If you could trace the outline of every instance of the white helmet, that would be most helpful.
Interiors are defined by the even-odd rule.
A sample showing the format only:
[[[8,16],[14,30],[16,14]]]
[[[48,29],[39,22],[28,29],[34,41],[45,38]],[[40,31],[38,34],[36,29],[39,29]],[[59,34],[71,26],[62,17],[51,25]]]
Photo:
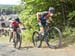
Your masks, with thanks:
[[[55,11],[54,7],[49,7],[48,11],[52,13],[56,12]]]

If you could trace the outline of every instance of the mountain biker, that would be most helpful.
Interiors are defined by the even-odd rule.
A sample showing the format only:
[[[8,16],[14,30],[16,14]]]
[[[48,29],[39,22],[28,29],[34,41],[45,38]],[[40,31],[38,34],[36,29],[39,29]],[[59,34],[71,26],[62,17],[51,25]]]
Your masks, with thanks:
[[[19,29],[20,25],[21,24],[22,24],[19,18],[18,17],[15,19],[11,19],[12,21],[10,24],[12,29],[10,37],[10,40],[8,41],[11,41],[13,34],[13,32],[17,30],[18,27]]]
[[[52,17],[54,14],[55,9],[52,7],[51,6],[48,10],[48,11],[41,12],[37,12],[37,20],[40,27],[40,29],[39,33],[43,35],[44,35],[44,27],[48,26],[47,21],[47,20],[52,21],[52,19],[48,17]]]

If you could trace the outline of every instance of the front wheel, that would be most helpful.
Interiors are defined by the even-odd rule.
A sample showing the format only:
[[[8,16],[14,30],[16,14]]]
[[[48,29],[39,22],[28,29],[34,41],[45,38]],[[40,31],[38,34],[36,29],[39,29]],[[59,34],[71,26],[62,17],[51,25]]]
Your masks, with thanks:
[[[47,44],[49,48],[51,46],[56,47],[61,47],[62,45],[62,34],[60,30],[56,27],[54,27],[50,28],[50,30],[48,32],[48,38],[49,40]]]
[[[38,31],[34,31],[32,37],[32,42],[34,46],[40,48],[42,43],[42,38],[41,40],[42,37],[39,33]]]
[[[17,49],[21,48],[22,39],[20,35],[21,34],[16,33],[14,36],[13,43],[14,41],[14,48],[19,48]]]

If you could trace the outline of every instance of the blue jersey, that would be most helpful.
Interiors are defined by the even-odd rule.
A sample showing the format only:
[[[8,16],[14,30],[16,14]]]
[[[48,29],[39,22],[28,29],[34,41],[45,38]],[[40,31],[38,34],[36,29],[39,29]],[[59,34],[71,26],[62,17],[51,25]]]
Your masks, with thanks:
[[[41,19],[41,23],[46,23],[46,19],[45,16],[49,13],[45,13],[41,16],[40,21]]]

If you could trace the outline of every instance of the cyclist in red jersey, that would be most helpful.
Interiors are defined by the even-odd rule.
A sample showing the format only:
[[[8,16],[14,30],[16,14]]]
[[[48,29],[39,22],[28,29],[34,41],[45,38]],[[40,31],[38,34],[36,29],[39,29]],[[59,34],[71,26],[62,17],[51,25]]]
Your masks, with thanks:
[[[19,25],[22,24],[19,19],[20,18],[15,18],[17,19],[12,19],[12,22],[10,23],[11,27],[13,30],[12,29],[9,41],[10,42],[13,37],[11,36],[13,36],[13,32],[17,30],[18,27],[19,29]]]

